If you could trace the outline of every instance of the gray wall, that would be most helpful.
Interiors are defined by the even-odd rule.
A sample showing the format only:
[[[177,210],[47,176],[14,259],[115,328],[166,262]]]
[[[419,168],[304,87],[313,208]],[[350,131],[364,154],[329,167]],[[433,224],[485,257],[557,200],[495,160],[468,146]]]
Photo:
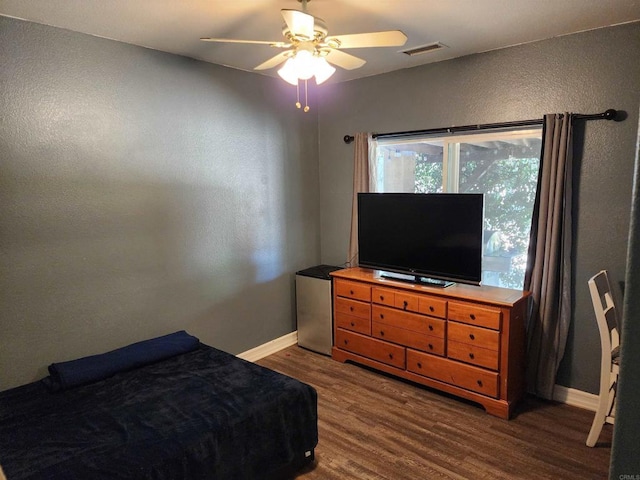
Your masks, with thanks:
[[[616,284],[624,280],[630,212],[633,165],[638,118],[640,66],[640,23],[635,23],[528,44],[325,87],[320,90],[319,141],[321,200],[321,259],[328,264],[346,262],[351,205],[352,159],[353,147],[343,143],[342,136],[359,132],[388,132],[541,118],[543,114],[559,112],[595,113],[614,108],[626,111],[629,117],[623,122],[591,121],[575,127],[578,148],[576,178],[574,263],[575,269],[575,310],[566,353],[558,377],[559,384],[594,393],[598,390],[599,366],[599,339],[587,287],[587,279],[602,268],[609,269]],[[616,293],[620,303],[622,295],[619,288]]]
[[[204,342],[234,353],[244,351],[295,330],[294,271],[319,262],[319,200],[316,116],[294,109],[295,89],[284,87],[281,81],[129,45],[0,16],[0,332],[0,390],[45,376],[47,364],[100,352],[184,328]]]
[[[150,50],[26,22],[0,17],[0,197],[0,390],[43,376],[48,363],[94,353],[183,328],[212,344],[235,354],[295,330],[293,280],[295,270],[319,262],[339,264],[345,261],[349,231],[352,146],[343,144],[341,136],[359,131],[393,131],[538,118],[549,112],[598,112],[608,108],[624,109],[630,117],[624,122],[589,122],[575,131],[582,148],[576,178],[575,315],[558,383],[596,393],[598,372],[598,339],[585,280],[598,269],[608,268],[616,281],[624,280],[636,127],[638,123],[640,24],[629,24],[506,49],[320,88],[319,117],[292,109],[293,92],[279,81]]]

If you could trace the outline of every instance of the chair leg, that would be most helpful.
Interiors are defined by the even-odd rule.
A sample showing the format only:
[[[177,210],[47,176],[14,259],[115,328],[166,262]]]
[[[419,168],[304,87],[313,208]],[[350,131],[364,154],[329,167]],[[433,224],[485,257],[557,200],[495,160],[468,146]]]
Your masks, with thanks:
[[[603,385],[601,381],[601,388],[597,408],[591,428],[586,441],[587,446],[592,447],[596,444],[611,407],[610,403],[613,399],[608,387],[608,382]]]
[[[605,409],[601,406],[599,406],[594,418],[591,428],[586,441],[586,445],[589,447],[594,447],[600,435],[603,426],[605,421],[606,414]]]

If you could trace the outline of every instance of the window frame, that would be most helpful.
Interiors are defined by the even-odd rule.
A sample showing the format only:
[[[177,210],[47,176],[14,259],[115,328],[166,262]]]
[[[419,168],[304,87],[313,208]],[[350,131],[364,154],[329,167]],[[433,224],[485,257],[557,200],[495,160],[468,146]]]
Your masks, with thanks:
[[[407,145],[425,143],[431,143],[438,148],[442,142],[442,193],[458,193],[460,185],[460,145],[466,143],[475,143],[495,141],[513,140],[533,137],[540,140],[540,144],[542,149],[543,126],[528,126],[494,129],[480,132],[464,132],[444,134],[440,133],[434,134],[417,135],[403,138],[397,137],[376,139],[375,150],[375,165],[372,171],[373,176],[371,184],[372,191],[379,192],[384,192],[384,162],[389,160],[387,156],[378,155],[378,147],[394,145]],[[483,262],[483,277],[486,272],[495,272],[492,270],[485,270]],[[542,159],[542,151],[539,152],[538,159]]]

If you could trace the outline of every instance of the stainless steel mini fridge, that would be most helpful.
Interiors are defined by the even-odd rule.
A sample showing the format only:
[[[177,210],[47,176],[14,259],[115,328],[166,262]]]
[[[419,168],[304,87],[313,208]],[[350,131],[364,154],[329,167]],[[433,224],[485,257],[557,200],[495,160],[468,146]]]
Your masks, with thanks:
[[[296,272],[296,302],[298,345],[322,354],[331,355],[331,349],[333,345],[332,286],[330,272],[341,269],[341,267],[326,265],[319,265]]]

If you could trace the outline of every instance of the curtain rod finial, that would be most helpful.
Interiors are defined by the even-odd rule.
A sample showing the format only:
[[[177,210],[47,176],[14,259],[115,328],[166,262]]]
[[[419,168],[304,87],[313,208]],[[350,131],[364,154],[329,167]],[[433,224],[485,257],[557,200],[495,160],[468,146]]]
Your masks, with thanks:
[[[604,112],[604,118],[608,120],[614,120],[614,121],[618,119],[618,111],[614,109],[609,109]]]
[[[354,136],[349,135],[345,135],[343,138],[344,142],[347,144],[349,144],[353,142],[354,140]]]

